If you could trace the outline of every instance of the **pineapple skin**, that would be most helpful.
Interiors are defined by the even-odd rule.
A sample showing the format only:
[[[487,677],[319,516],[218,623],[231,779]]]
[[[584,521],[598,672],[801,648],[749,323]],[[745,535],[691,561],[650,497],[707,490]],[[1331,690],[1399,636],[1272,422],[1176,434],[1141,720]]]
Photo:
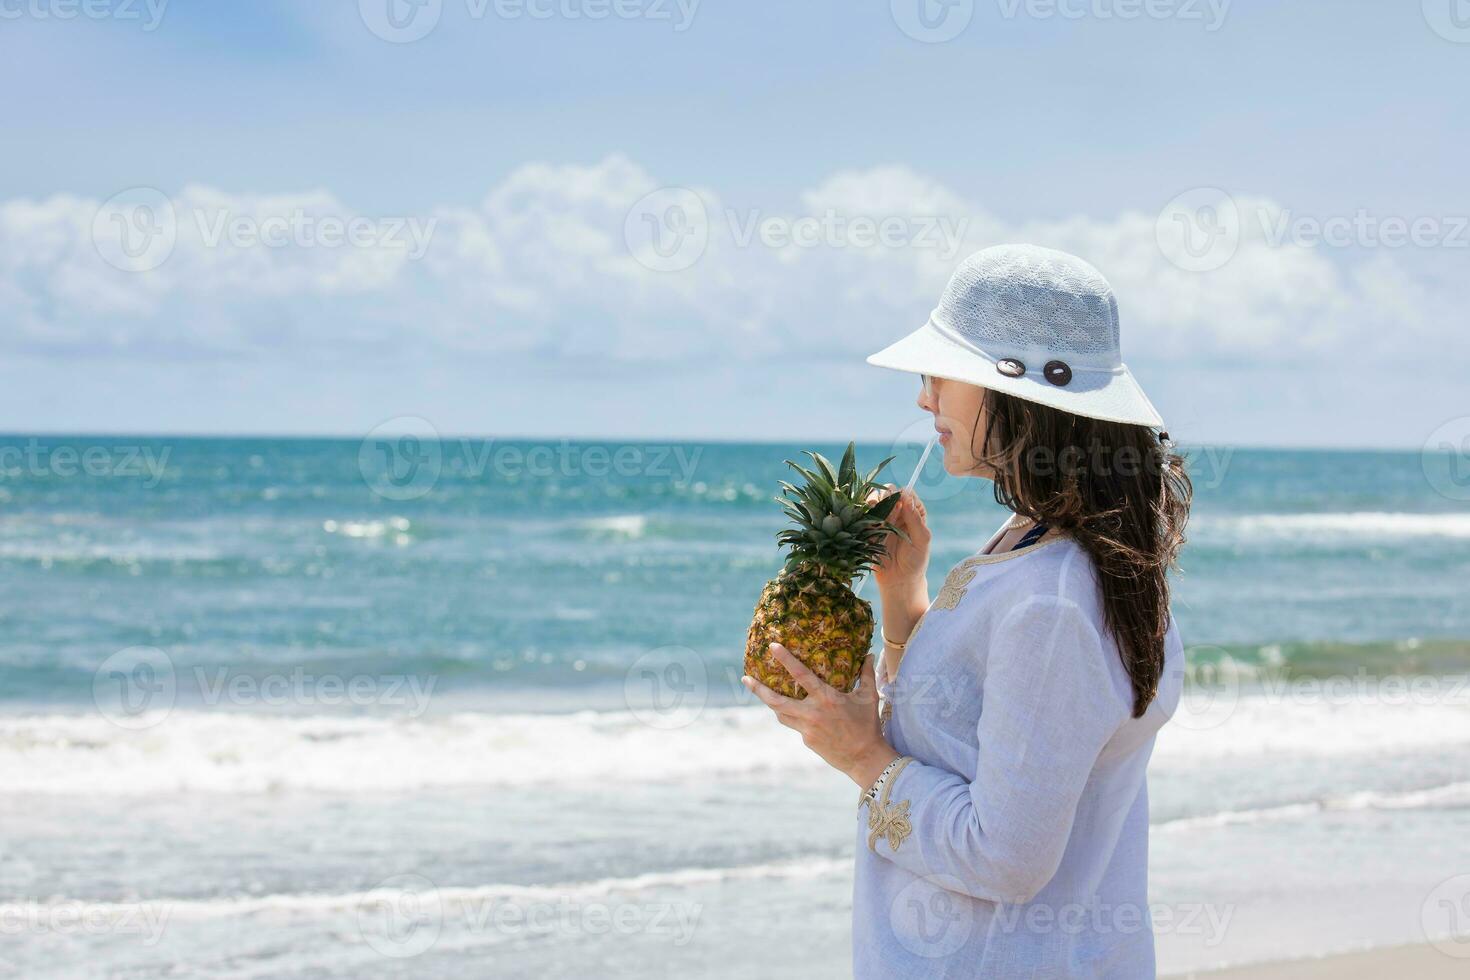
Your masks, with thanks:
[[[748,635],[744,663],[745,673],[772,690],[795,699],[804,699],[806,694],[767,650],[770,643],[781,643],[825,682],[843,693],[854,689],[871,644],[875,624],[871,604],[855,595],[845,584],[823,576],[815,570],[799,568],[781,574],[766,584],[757,603]]]

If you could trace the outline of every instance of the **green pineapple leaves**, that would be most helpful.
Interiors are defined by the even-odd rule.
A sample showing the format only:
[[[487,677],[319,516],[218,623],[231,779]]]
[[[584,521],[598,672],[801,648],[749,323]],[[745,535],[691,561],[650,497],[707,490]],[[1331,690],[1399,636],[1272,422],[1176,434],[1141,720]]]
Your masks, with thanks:
[[[777,542],[790,550],[785,565],[787,571],[804,564],[816,565],[827,576],[845,581],[871,569],[884,555],[883,541],[890,532],[907,537],[887,520],[900,499],[897,493],[888,496],[870,508],[865,502],[870,491],[883,489],[876,478],[893,457],[888,457],[865,476],[860,477],[856,465],[855,444],[850,442],[838,467],[834,470],[830,462],[818,453],[807,451],[814,468],[808,469],[791,460],[786,461],[805,481],[799,486],[781,480],[782,496],[776,498],[793,525],[779,533]]]

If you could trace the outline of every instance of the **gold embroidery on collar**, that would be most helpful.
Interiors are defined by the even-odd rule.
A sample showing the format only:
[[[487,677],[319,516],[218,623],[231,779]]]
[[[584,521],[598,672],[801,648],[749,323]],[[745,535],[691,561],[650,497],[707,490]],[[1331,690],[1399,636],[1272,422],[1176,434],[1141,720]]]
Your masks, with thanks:
[[[966,559],[949,572],[941,589],[932,604],[932,609],[951,610],[956,609],[967,588],[977,575],[974,559]]]
[[[997,563],[1023,555],[1063,540],[1063,536],[1043,536],[1040,540],[1019,549],[990,554],[978,554],[963,560],[950,571],[930,608],[944,610],[954,610],[977,575],[977,566]]]

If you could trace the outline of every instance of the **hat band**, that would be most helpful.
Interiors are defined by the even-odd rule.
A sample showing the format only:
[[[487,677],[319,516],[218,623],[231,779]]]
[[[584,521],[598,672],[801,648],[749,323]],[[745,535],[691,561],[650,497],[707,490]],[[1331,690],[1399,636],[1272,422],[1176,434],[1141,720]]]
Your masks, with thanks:
[[[1014,359],[1016,355],[995,356],[978,346],[974,341],[943,323],[938,317],[939,310],[935,310],[928,319],[927,325],[946,340],[982,358],[992,365],[1003,359]],[[1066,362],[1074,374],[1081,373],[1117,375],[1124,372],[1126,368],[1121,362],[1114,366],[1096,366],[1080,364],[1068,359],[1076,355],[1070,352],[1047,351],[1039,349],[1016,353],[1029,357],[1033,354],[1040,355],[1050,360],[1061,360]],[[1026,374],[1044,374],[1039,370],[1033,370],[1028,367]]]

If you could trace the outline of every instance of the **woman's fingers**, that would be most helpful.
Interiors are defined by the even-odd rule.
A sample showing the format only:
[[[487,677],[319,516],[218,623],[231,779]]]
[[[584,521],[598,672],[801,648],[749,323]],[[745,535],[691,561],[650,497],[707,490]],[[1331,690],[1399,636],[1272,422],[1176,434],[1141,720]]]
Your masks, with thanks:
[[[899,489],[896,485],[891,483],[870,491],[865,498],[865,504],[870,507],[882,501]],[[901,498],[899,503],[895,505],[894,513],[890,515],[890,521],[903,509],[905,501]]]
[[[790,698],[773,691],[750,676],[746,675],[741,678],[742,683],[764,703],[770,707],[781,725],[805,734],[806,718],[799,712],[808,707],[805,702]]]
[[[923,541],[929,533],[927,525],[927,514],[924,505],[912,489],[904,491],[906,505],[903,509],[903,518],[901,522],[901,528],[911,537]]]
[[[802,701],[778,693],[746,674],[741,679],[743,685],[757,697],[780,715],[784,713],[790,715],[797,713],[803,705]]]
[[[902,491],[905,513],[915,522],[920,524],[924,523],[926,512],[925,506],[913,489],[907,489]]]
[[[835,691],[782,645],[778,643],[771,643],[770,649],[775,658],[787,671],[796,683],[811,696],[827,693],[835,693]]]

